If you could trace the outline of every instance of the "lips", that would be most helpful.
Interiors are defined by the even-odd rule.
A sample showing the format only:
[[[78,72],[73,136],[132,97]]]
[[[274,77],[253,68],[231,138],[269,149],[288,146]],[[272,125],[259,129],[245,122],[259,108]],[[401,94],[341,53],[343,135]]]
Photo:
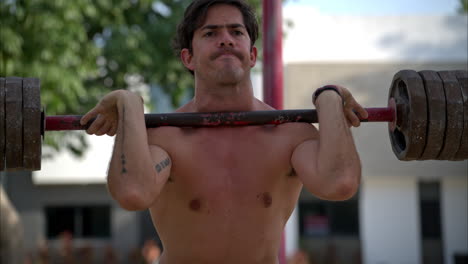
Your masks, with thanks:
[[[224,53],[219,56],[218,55],[218,59],[220,57],[234,57],[235,55],[231,53]]]

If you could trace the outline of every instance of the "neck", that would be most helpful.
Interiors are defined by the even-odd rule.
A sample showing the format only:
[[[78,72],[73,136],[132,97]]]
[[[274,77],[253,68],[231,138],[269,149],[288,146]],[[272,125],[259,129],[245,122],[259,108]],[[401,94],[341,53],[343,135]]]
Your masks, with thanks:
[[[255,106],[255,99],[253,95],[253,86],[249,78],[246,82],[234,84],[224,84],[226,85],[215,84],[209,85],[196,82],[195,87],[195,94],[191,103],[195,112],[224,112],[247,111],[252,111]]]

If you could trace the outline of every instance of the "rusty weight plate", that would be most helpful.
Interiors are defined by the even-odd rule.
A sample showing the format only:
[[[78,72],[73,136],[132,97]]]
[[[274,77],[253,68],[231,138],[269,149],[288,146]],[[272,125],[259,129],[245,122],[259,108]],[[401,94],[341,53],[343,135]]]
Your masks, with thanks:
[[[459,83],[462,95],[463,105],[463,129],[460,146],[455,156],[455,160],[464,160],[468,159],[468,71],[458,70],[460,71],[455,71],[455,74]]]
[[[459,149],[461,141],[461,137],[463,132],[463,103],[460,85],[454,72],[452,71],[440,71],[439,74],[443,82],[447,106],[447,120],[444,144],[438,159],[441,160],[454,160],[456,154]]]
[[[42,141],[41,134],[41,117],[40,94],[40,80],[37,78],[24,78],[23,81],[23,150],[23,168],[26,170],[40,170],[41,166],[41,145]]]
[[[446,100],[442,80],[436,71],[419,71],[423,81],[426,94],[428,116],[426,145],[423,153],[420,159],[423,160],[428,160],[437,159],[438,156],[443,146],[446,123]]]
[[[0,171],[4,171],[5,161],[5,78],[1,77],[0,78]]]
[[[424,150],[426,141],[427,119],[427,111],[426,94],[422,78],[417,72],[410,70],[402,70],[395,74],[389,93],[389,101],[395,100],[397,115],[397,120],[394,128],[389,123],[389,132],[393,151],[399,160],[418,160],[421,156]]]
[[[5,157],[6,161],[5,170],[17,170],[22,169],[23,157],[23,138],[22,127],[23,123],[22,118],[22,78],[16,77],[7,77],[5,81]]]

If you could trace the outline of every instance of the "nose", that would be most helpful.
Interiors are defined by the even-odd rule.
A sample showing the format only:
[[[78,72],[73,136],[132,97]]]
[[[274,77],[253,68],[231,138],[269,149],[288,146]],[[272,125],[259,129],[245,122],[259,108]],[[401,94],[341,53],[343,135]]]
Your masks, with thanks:
[[[231,35],[228,30],[223,30],[221,34],[220,35],[219,43],[219,47],[224,47],[228,46],[233,47],[234,45],[234,40],[232,36]]]

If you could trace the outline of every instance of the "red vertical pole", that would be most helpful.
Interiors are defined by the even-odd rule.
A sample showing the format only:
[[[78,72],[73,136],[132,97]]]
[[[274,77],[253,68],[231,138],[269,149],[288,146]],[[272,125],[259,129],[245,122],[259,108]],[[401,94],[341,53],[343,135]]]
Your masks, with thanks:
[[[268,104],[277,109],[283,109],[283,72],[282,49],[282,0],[263,0],[263,87],[264,101]]]
[[[283,72],[282,49],[282,0],[263,0],[263,81],[263,101],[276,109],[283,109]],[[279,255],[279,264],[286,264],[285,239],[285,232],[282,233],[281,244]]]

